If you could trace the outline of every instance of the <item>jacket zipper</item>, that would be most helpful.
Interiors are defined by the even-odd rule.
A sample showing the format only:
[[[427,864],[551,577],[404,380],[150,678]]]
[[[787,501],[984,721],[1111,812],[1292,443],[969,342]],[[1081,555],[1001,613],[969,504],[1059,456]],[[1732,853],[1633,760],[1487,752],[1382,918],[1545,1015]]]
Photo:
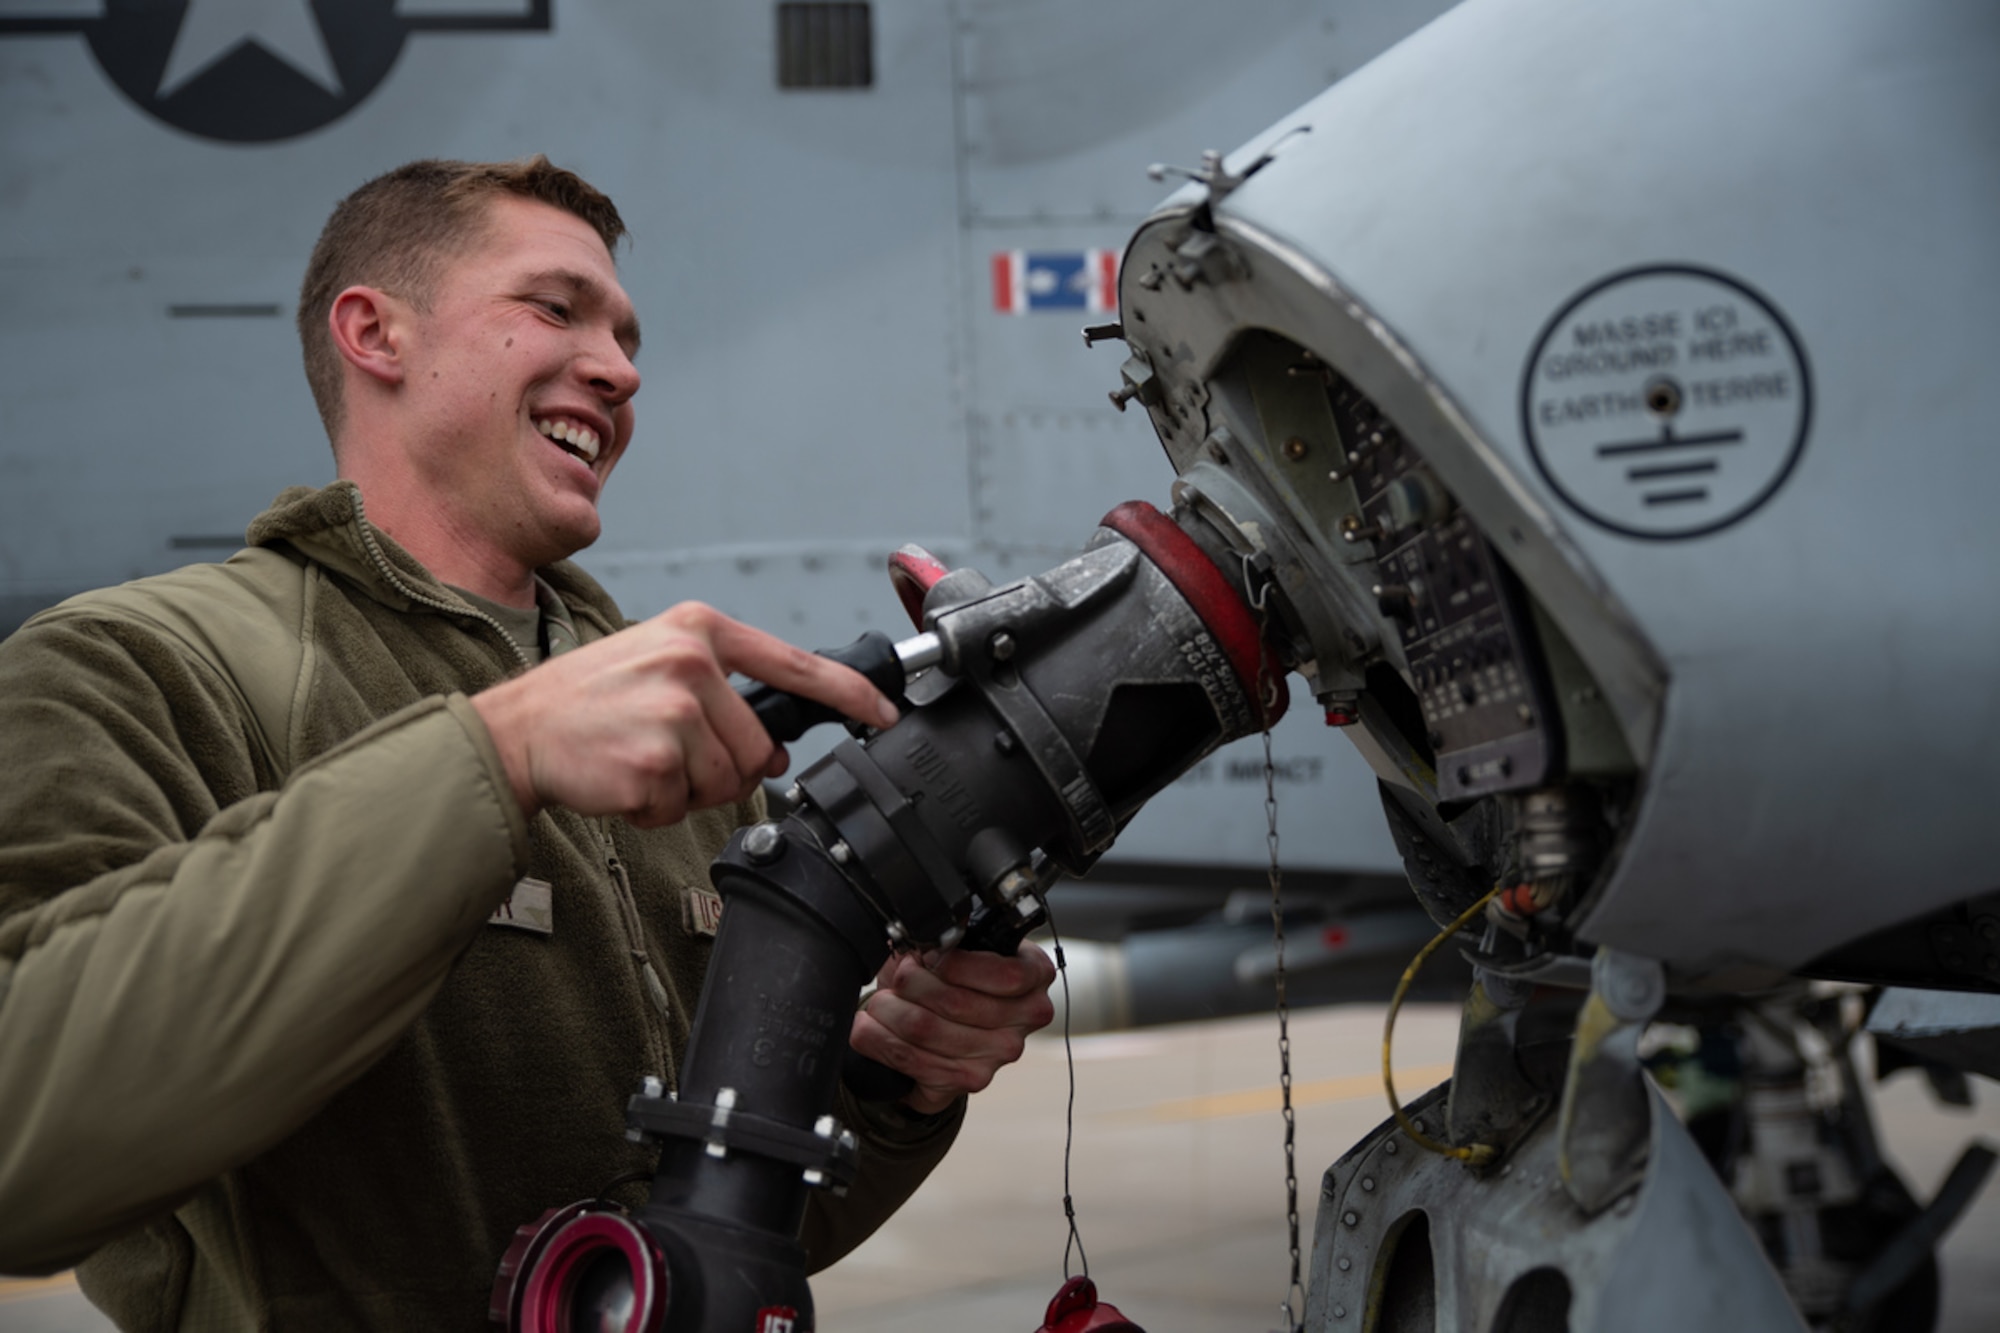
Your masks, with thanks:
[[[594,822],[604,845],[606,861],[630,942],[629,950],[655,1017],[647,1026],[655,1038],[655,1054],[669,1089],[679,1089],[668,1027],[674,1018],[671,997],[648,954],[635,894],[623,863],[618,856],[608,819]]]
[[[629,942],[628,947],[651,1012],[645,1025],[657,1066],[664,1070],[667,1088],[678,1088],[668,1025],[673,1017],[671,997],[649,957],[635,895],[623,863],[618,856],[607,818],[590,821],[599,836],[612,891]],[[451,604],[410,586],[388,561],[366,519],[362,496],[356,491],[354,498],[355,513],[363,544],[378,575],[407,599],[451,615],[472,615],[493,629],[525,670],[534,665],[509,632],[495,619],[475,606]]]

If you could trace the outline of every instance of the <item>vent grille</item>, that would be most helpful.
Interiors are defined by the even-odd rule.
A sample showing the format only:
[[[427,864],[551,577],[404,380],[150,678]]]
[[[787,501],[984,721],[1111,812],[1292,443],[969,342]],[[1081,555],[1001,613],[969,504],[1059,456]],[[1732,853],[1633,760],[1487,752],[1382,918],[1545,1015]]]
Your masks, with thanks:
[[[778,78],[780,89],[867,88],[873,85],[871,5],[864,3],[782,3],[778,5]]]

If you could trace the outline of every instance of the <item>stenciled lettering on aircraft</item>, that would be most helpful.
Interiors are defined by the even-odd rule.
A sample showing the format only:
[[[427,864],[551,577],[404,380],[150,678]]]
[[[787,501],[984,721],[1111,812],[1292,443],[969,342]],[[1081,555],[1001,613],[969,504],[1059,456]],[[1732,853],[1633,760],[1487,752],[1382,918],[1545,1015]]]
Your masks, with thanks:
[[[81,35],[109,80],[141,111],[170,126],[201,138],[236,143],[261,143],[290,139],[323,127],[352,111],[383,82],[399,57],[408,34],[420,32],[549,32],[552,0],[181,0],[104,0],[49,4],[39,15],[33,3],[12,5],[0,19],[0,37],[70,33]]]
[[[1734,277],[1686,264],[1634,268],[1595,282],[1568,300],[1542,330],[1523,371],[1520,410],[1528,449],[1543,477],[1563,500],[1592,523],[1625,536],[1654,539],[1690,538],[1715,532],[1750,516],[1778,490],[1797,462],[1810,426],[1810,379],[1803,349],[1772,301]]]
[[[1221,782],[1246,785],[1263,785],[1265,772],[1262,759],[1210,758],[1200,761],[1175,781],[1178,786],[1198,786]],[[1297,755],[1272,759],[1271,776],[1276,783],[1305,785],[1321,783],[1325,770],[1325,758],[1315,755]]]

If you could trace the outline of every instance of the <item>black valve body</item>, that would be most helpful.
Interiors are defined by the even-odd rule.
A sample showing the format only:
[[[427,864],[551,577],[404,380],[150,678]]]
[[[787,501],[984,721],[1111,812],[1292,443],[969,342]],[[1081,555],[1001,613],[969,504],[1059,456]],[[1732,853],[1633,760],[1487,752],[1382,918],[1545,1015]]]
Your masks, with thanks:
[[[688,1333],[758,1330],[773,1316],[797,1333],[813,1328],[799,1232],[809,1190],[853,1171],[853,1147],[830,1122],[858,993],[896,945],[929,946],[956,941],[982,903],[981,942],[1010,951],[1035,904],[1020,886],[1043,857],[1073,874],[1088,868],[1145,800],[1220,744],[1254,730],[1263,715],[1253,683],[1275,673],[1241,593],[1176,523],[1143,506],[1120,507],[1084,554],[1040,576],[995,589],[976,580],[965,598],[925,607],[925,624],[944,645],[941,671],[911,684],[912,708],[895,727],[839,746],[799,778],[800,807],[782,822],[740,831],[711,871],[726,904],[675,1099],[634,1097],[627,1120],[663,1145],[650,1199],[637,1218],[665,1254],[671,1292],[656,1328]]]

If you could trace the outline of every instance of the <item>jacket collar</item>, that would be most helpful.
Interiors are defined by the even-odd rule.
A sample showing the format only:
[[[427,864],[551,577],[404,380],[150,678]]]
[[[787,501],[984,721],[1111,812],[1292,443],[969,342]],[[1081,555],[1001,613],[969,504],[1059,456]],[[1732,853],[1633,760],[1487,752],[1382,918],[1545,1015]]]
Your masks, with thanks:
[[[362,494],[352,481],[342,479],[320,488],[297,486],[282,491],[267,510],[250,524],[245,540],[252,546],[289,546],[312,561],[335,572],[379,602],[399,611],[444,611],[474,615],[479,614],[390,537],[366,521]],[[536,571],[576,615],[595,622],[600,633],[611,633],[625,623],[609,594],[571,561],[563,560]]]

